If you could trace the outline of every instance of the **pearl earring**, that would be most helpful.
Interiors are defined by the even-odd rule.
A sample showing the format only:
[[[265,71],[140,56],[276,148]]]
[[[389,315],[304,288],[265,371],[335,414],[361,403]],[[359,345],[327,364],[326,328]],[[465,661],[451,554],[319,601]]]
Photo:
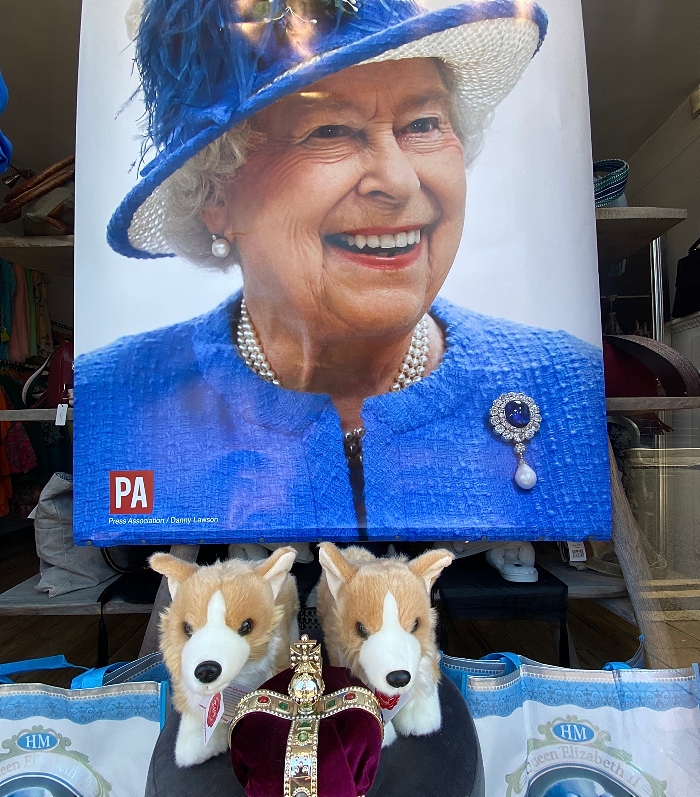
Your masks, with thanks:
[[[217,236],[212,234],[212,240],[211,251],[214,256],[222,259],[227,257],[230,253],[231,248],[227,238]]]

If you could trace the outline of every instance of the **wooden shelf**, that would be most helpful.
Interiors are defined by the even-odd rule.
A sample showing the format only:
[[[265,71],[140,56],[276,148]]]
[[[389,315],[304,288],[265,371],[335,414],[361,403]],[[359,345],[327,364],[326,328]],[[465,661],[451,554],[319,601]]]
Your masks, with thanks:
[[[0,421],[55,421],[57,409],[36,409],[14,410],[4,410],[0,411]],[[73,408],[67,409],[67,420],[73,420]]]
[[[0,595],[0,616],[5,615],[100,615],[99,596],[113,579],[91,588],[77,590],[52,598],[44,592],[38,592],[35,588],[40,579],[40,575],[36,575]],[[104,610],[106,614],[151,614],[152,604],[131,604],[116,598],[107,603]]]
[[[619,397],[619,398],[606,398],[607,413],[612,414],[623,414],[635,412],[641,412],[645,413],[691,409],[700,409],[700,397]]]
[[[0,257],[31,269],[43,272],[48,275],[69,274],[72,279],[74,255],[74,236],[58,236],[54,237],[46,236],[0,236]]]
[[[614,598],[627,596],[627,591],[624,579],[603,574],[589,569],[579,570],[562,562],[560,558],[554,555],[543,555],[537,554],[537,564],[565,583],[568,588],[568,598],[573,599],[595,599]]]
[[[611,265],[617,263],[634,254],[687,218],[687,210],[681,209],[644,207],[610,208],[596,208],[596,221],[599,263],[603,265]]]

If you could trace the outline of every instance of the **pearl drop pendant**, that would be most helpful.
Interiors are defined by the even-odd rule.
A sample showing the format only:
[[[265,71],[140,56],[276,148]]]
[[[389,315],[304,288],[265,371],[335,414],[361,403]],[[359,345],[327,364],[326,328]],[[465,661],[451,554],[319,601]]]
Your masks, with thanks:
[[[534,470],[521,458],[517,467],[514,478],[517,485],[524,490],[531,490],[537,484],[537,476]]]

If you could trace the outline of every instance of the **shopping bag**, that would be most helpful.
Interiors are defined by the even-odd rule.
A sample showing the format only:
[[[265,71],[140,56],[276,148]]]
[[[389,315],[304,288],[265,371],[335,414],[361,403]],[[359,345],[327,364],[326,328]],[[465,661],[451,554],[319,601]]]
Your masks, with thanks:
[[[137,661],[84,672],[75,679],[70,690],[39,684],[13,684],[9,677],[20,673],[74,667],[62,656],[58,656],[0,665],[0,797],[143,797],[151,755],[166,716],[169,688],[160,656],[155,655]]]
[[[510,654],[496,654],[485,662],[442,656],[442,671],[461,689],[474,718],[484,760],[486,797],[686,797],[697,793],[700,780],[700,675],[697,667],[674,670],[636,670],[640,655],[631,662],[606,665],[605,670],[574,670],[544,665]]]

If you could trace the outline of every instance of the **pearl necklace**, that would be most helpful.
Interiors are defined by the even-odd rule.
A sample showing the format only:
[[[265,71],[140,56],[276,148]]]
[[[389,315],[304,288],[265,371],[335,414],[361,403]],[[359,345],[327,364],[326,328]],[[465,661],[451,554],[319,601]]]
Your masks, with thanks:
[[[425,314],[414,329],[409,349],[404,357],[398,373],[391,387],[391,391],[398,391],[422,380],[428,359],[430,343],[427,315]],[[280,384],[275,372],[269,364],[247,310],[246,302],[243,298],[237,329],[237,337],[238,349],[247,366],[265,380],[279,386]]]

